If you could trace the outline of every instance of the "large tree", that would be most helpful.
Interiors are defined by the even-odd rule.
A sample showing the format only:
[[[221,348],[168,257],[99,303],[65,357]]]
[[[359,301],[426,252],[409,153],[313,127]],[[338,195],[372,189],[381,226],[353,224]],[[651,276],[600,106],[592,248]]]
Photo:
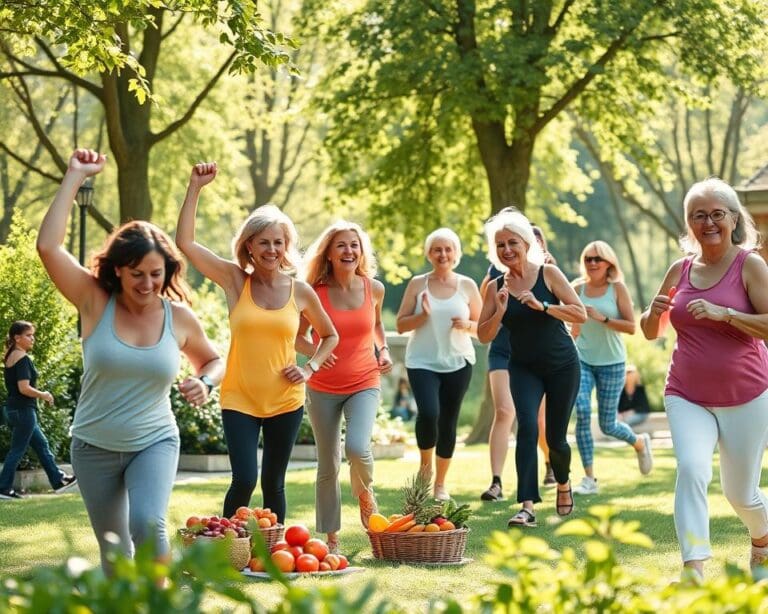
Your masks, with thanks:
[[[0,79],[13,80],[22,91],[27,79],[56,79],[67,85],[73,85],[95,98],[103,110],[109,147],[116,165],[120,204],[120,219],[151,219],[153,210],[149,186],[149,163],[152,149],[186,125],[226,71],[249,71],[262,62],[273,66],[289,60],[283,46],[288,41],[265,28],[253,1],[184,0],[177,2],[139,0],[88,2],[22,2],[12,2],[13,10],[0,9],[1,52]],[[163,93],[155,81],[161,68],[163,47],[185,45],[180,24],[193,22],[199,28],[217,35],[199,71],[205,77],[189,80],[189,86],[195,88],[178,107],[178,114],[159,125],[152,121]],[[41,138],[53,163],[63,174],[67,156],[52,141]],[[93,70],[99,71],[95,79],[89,76]],[[34,105],[29,105],[31,115],[35,115]]]

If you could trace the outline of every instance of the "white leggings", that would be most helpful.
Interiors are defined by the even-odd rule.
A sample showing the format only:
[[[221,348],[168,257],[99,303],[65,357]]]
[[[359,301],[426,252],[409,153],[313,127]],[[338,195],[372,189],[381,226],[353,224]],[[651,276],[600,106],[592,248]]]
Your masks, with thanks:
[[[719,445],[721,485],[724,495],[746,526],[752,539],[768,535],[768,500],[759,488],[763,454],[768,442],[768,390],[756,398],[746,404],[730,407],[703,407],[676,396],[665,396],[665,405],[669,421],[677,463],[674,512],[675,526],[684,562],[707,559],[711,556],[707,494],[708,485],[712,477],[712,459],[715,447]]]

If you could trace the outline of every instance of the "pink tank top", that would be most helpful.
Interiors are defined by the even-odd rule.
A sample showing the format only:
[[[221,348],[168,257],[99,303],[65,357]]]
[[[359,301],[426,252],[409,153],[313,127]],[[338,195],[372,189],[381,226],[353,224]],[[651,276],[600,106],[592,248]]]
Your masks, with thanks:
[[[674,300],[670,320],[677,333],[677,337],[667,378],[665,395],[675,395],[697,404],[710,407],[728,407],[747,403],[768,389],[768,351],[762,341],[745,333],[726,323],[707,319],[696,320],[686,309],[690,301],[698,298],[745,313],[755,313],[742,281],[742,269],[745,261],[751,252],[742,249],[721,279],[713,287],[701,290],[693,286],[690,281],[691,258],[685,258]]]

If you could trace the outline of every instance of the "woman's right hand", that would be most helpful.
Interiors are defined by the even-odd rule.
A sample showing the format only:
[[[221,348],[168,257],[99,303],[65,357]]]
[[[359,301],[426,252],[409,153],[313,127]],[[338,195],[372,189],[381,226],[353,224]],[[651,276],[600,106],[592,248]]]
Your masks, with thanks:
[[[428,296],[426,292],[423,292],[421,299],[421,304],[422,312],[428,317],[431,313],[431,307]]]
[[[94,176],[102,171],[106,163],[106,155],[100,154],[94,150],[88,149],[78,149],[73,152],[70,158],[68,167],[68,171],[82,174],[86,177]]]
[[[189,183],[190,187],[200,189],[214,180],[218,171],[216,162],[208,162],[195,164],[192,170]]]
[[[649,312],[653,315],[659,317],[670,309],[672,305],[672,298],[666,294],[660,294],[655,296],[649,308]]]
[[[297,365],[291,365],[283,369],[282,374],[293,384],[300,384],[309,380],[313,372],[307,367],[300,367]]]
[[[508,304],[509,296],[509,290],[504,286],[496,292],[494,299],[497,313],[498,311],[505,312],[507,308]]]
[[[50,392],[46,391],[42,391],[41,394],[40,398],[45,402],[51,405],[52,405],[54,401],[54,397],[53,396]]]

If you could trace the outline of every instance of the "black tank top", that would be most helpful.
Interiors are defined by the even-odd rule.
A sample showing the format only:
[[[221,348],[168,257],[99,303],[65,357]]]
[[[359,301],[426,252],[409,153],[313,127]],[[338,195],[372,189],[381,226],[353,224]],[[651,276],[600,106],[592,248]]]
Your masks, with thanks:
[[[522,364],[550,368],[568,364],[578,360],[578,354],[572,338],[566,329],[564,322],[545,313],[523,305],[510,295],[507,308],[501,323],[510,332],[510,347],[511,361]],[[531,292],[540,301],[545,301],[552,305],[561,304],[558,298],[548,289],[544,280],[544,266],[540,266],[536,280]],[[496,280],[498,291],[504,285],[504,276]]]

